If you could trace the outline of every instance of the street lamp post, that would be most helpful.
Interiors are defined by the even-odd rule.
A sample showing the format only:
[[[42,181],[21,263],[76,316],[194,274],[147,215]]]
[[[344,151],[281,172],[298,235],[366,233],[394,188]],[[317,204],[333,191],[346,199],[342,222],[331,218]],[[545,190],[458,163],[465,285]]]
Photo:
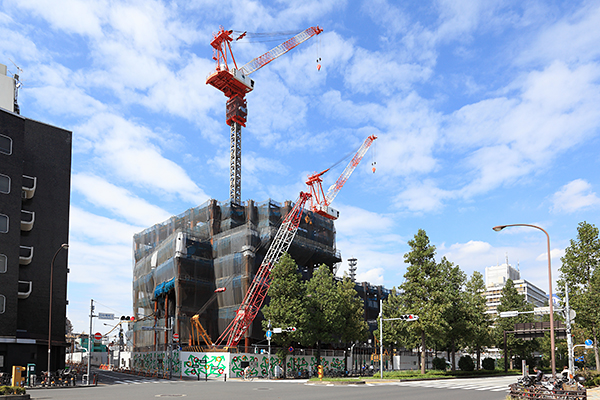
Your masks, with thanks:
[[[51,261],[50,280],[50,284],[49,307],[49,322],[48,343],[48,347],[47,374],[48,372],[47,378],[49,382],[50,379],[51,357],[51,339],[52,317],[52,310],[53,288],[53,273],[54,263],[57,256],[59,252],[63,249],[68,249],[68,244],[65,243],[61,245],[59,249],[55,253]]]
[[[507,225],[502,225],[496,226],[492,228],[494,231],[498,232],[502,230],[507,227],[529,227],[534,228],[540,230],[544,232],[547,238],[547,248],[548,268],[549,290],[549,304],[550,324],[551,358],[551,363],[552,375],[555,379],[556,375],[555,350],[555,344],[553,304],[552,283],[551,260],[551,255],[550,238],[548,233],[542,228],[538,226],[529,224],[511,224]]]

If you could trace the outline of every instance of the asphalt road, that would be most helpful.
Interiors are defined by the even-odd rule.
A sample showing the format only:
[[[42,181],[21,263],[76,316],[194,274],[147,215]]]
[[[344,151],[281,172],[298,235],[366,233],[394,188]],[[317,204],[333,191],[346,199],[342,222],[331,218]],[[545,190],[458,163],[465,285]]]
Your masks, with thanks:
[[[385,398],[408,398],[416,400],[425,400],[440,398],[444,400],[504,400],[507,394],[502,391],[480,390],[469,390],[458,387],[452,387],[447,384],[440,386],[430,383],[434,387],[397,385],[392,382],[382,384],[360,385],[338,385],[330,386],[321,384],[313,385],[307,384],[303,381],[275,381],[257,380],[246,382],[235,379],[225,382],[221,380],[197,381],[164,380],[136,377],[123,374],[110,373],[102,377],[98,386],[92,387],[33,389],[28,391],[32,399],[84,399],[88,400],[105,399],[122,399],[133,400],[171,398],[214,399],[226,399],[263,400],[267,399],[302,400],[309,399],[313,400],[330,399],[359,400]]]

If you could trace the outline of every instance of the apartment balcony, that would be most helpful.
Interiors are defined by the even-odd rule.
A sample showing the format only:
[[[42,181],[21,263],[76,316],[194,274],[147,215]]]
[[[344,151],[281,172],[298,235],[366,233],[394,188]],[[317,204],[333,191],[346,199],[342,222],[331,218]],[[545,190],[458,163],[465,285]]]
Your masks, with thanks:
[[[21,230],[24,231],[31,231],[33,228],[34,223],[35,219],[35,213],[31,211],[21,210]]]
[[[25,200],[32,199],[35,193],[37,183],[37,179],[38,178],[25,175],[23,175],[22,188],[22,198]]]
[[[26,265],[30,264],[33,258],[33,247],[27,246],[20,246],[19,260],[19,264],[22,265]]]
[[[18,281],[18,299],[25,299],[29,297],[32,291],[32,282],[30,281]]]

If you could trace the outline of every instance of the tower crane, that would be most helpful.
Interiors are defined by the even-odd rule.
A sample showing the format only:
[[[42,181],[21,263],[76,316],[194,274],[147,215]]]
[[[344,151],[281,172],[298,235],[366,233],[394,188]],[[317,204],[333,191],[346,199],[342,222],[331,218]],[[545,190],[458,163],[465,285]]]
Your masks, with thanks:
[[[254,80],[249,75],[297,46],[312,37],[319,34],[323,31],[319,26],[308,28],[262,55],[255,58],[240,68],[237,65],[231,49],[231,43],[234,39],[232,30],[225,30],[221,26],[219,31],[213,34],[213,38],[210,44],[214,50],[213,58],[216,62],[216,69],[208,75],[206,83],[213,86],[224,93],[228,100],[226,104],[226,122],[230,127],[230,182],[229,191],[230,201],[237,204],[241,204],[241,127],[246,127],[247,115],[247,104],[244,96],[254,89]],[[229,65],[228,58],[232,60],[233,66]],[[238,39],[244,36],[243,33]]]
[[[329,168],[319,173],[309,176],[307,183],[310,189],[311,197],[311,210],[314,212],[327,218],[335,220],[339,217],[339,212],[329,206],[330,205],[352,173],[356,168],[377,136],[371,135],[365,139],[365,140],[337,180],[334,184],[330,186],[326,194],[324,192],[322,186],[322,175],[329,171]]]
[[[312,204],[311,208],[316,212],[331,219],[336,219],[339,214],[329,206],[348,178],[357,166],[372,143],[378,137],[370,135],[365,141],[336,182],[328,191],[328,195],[316,197],[316,194],[323,194],[321,176],[330,169],[309,176],[306,182],[309,190],[305,192],[301,192],[293,207],[285,217],[276,234],[239,308],[234,318],[218,339],[217,343],[229,347],[236,346],[246,332],[260,310],[270,287],[270,273],[283,254],[288,251],[298,229],[306,202],[310,200]]]

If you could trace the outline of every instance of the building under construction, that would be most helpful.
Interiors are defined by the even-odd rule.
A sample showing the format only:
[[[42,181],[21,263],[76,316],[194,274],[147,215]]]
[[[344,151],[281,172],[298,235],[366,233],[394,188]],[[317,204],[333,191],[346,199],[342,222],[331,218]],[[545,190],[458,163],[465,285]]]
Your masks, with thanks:
[[[134,327],[134,351],[148,351],[164,349],[169,340],[168,328],[179,334],[180,343],[184,346],[190,343],[191,335],[190,320],[210,299],[217,288],[226,288],[200,317],[200,322],[213,340],[223,332],[234,317],[283,219],[294,205],[290,201],[280,204],[271,200],[258,204],[251,200],[241,206],[231,202],[224,203],[211,200],[203,204],[134,235],[134,268],[133,285],[135,322]],[[335,228],[332,220],[304,209],[298,231],[288,251],[299,266],[304,278],[310,278],[314,269],[323,263],[331,267],[342,260],[335,246]],[[260,316],[252,324],[246,334],[246,345],[264,339]]]

